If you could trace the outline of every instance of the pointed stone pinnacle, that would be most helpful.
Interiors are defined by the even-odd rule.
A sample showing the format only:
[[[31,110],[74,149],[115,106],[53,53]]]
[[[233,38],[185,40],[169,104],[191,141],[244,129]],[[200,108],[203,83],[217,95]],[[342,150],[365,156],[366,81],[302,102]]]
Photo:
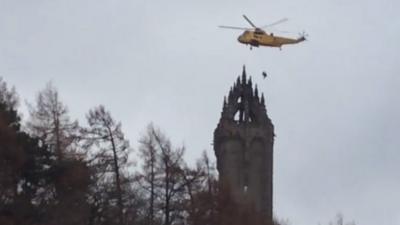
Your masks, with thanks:
[[[258,95],[258,88],[256,83],[255,87],[254,94],[256,98],[260,97]]]
[[[261,104],[264,105],[265,105],[265,100],[264,95],[262,92],[261,100]]]

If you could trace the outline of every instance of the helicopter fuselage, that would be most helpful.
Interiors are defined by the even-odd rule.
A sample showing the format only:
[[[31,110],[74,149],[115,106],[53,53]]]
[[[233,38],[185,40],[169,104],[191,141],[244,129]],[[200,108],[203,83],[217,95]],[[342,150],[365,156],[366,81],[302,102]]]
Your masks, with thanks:
[[[243,44],[251,44],[249,45],[256,47],[261,46],[278,47],[279,49],[282,45],[291,44],[295,44],[303,41],[305,40],[304,36],[297,39],[288,38],[284,37],[274,36],[273,33],[269,34],[268,34],[262,30],[256,29],[255,31],[251,31],[247,30],[241,34],[238,38],[238,41]]]

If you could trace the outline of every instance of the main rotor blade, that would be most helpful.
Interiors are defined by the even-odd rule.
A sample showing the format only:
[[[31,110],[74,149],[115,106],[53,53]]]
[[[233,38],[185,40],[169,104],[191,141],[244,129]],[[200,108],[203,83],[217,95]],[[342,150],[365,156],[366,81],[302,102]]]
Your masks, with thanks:
[[[286,18],[284,18],[282,19],[270,24],[262,26],[261,28],[266,28],[277,25],[278,24],[283,23],[289,20]]]
[[[258,28],[250,21],[249,17],[248,19],[246,15],[243,15],[244,19],[254,28]]]
[[[274,28],[269,28],[271,29],[267,29],[271,32],[272,31],[277,33],[288,34],[296,34],[296,32],[289,31],[285,30],[281,30]]]
[[[231,29],[242,30],[249,30],[249,28],[238,27],[230,26],[219,26],[219,28]]]

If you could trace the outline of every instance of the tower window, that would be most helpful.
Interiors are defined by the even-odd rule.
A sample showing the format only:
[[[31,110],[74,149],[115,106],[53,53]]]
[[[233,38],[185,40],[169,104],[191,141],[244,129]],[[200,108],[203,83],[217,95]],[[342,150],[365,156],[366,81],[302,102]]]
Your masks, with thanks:
[[[239,110],[235,113],[234,120],[234,121],[239,122],[240,120],[240,110]]]
[[[239,97],[237,102],[240,104],[244,101],[242,99],[244,98],[241,96]]]

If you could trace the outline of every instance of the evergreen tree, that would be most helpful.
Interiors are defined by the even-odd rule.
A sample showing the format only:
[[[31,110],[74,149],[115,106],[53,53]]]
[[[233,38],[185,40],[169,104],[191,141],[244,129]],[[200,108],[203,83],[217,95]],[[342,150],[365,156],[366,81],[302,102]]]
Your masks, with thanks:
[[[48,187],[49,181],[48,176],[52,162],[50,155],[45,146],[39,144],[39,140],[31,137],[26,133],[20,130],[20,118],[16,110],[18,103],[18,98],[14,89],[9,90],[5,82],[0,79],[0,225],[6,222],[18,224],[31,224],[40,222],[43,214],[43,209],[39,206],[44,205],[50,194],[42,192]]]
[[[73,225],[86,224],[85,209],[86,194],[88,175],[88,171],[85,163],[74,158],[65,159],[60,161],[53,149],[49,148],[46,142],[36,137],[33,137],[21,130],[20,119],[16,110],[18,99],[14,90],[8,90],[5,83],[0,80],[0,224],[19,224],[23,225],[27,224],[44,225],[56,224],[63,225]]]

